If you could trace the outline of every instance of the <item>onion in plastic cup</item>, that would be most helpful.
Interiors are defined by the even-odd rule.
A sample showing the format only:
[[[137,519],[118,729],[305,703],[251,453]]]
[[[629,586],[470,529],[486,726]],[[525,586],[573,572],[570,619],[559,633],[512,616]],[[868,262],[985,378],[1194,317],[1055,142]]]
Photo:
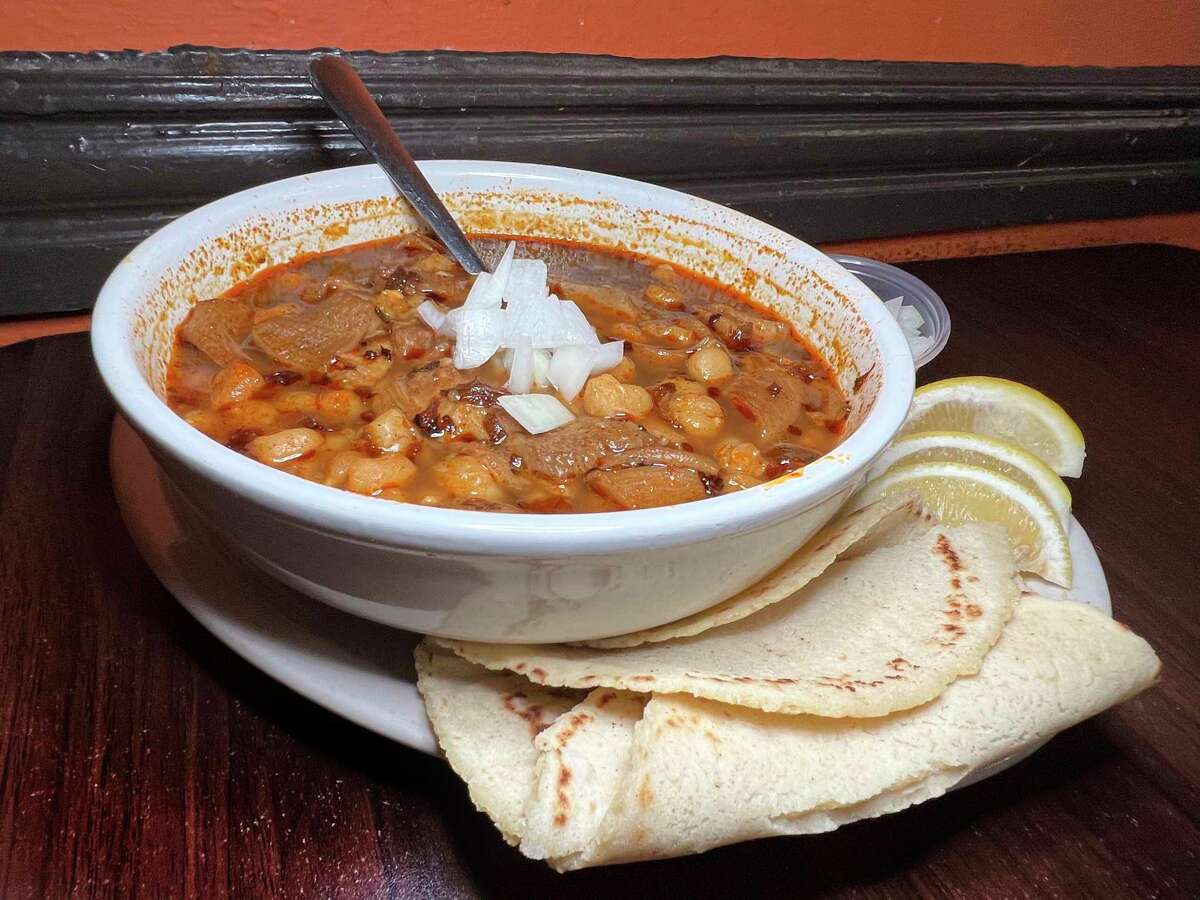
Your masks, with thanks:
[[[947,308],[937,293],[924,282],[898,267],[868,258],[831,253],[832,258],[858,278],[892,310],[909,340],[916,368],[920,368],[938,355],[947,343],[951,329],[950,317]],[[900,304],[892,303],[898,299],[902,300]]]

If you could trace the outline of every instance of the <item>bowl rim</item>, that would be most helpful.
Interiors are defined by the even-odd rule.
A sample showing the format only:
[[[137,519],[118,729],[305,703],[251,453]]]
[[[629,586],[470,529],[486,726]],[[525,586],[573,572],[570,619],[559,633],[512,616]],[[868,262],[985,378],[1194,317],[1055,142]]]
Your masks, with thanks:
[[[915,384],[915,371],[906,340],[880,299],[839,264],[804,241],[752,217],[695,196],[619,176],[540,164],[471,160],[419,161],[428,178],[477,175],[535,181],[539,189],[565,188],[582,179],[643,193],[650,202],[658,194],[720,214],[724,226],[735,222],[740,234],[782,240],[792,249],[813,256],[814,269],[854,302],[878,347],[883,381],[871,411],[847,439],[799,473],[732,493],[683,504],[639,510],[545,515],[471,511],[381,500],[324,485],[260,464],[210,439],[173,412],[146,381],[129,340],[129,314],[145,296],[144,272],[126,263],[161,247],[178,245],[177,260],[197,246],[192,229],[216,214],[249,218],[306,199],[341,188],[379,186],[380,195],[396,195],[385,175],[373,164],[339,168],[272,181],[218,199],[180,217],[150,235],[119,263],[103,285],[92,315],[91,345],[98,370],[117,407],[150,445],[223,488],[311,530],[366,543],[441,554],[550,557],[595,556],[672,547],[763,528],[808,509],[835,493],[866,468],[894,437],[907,414]]]

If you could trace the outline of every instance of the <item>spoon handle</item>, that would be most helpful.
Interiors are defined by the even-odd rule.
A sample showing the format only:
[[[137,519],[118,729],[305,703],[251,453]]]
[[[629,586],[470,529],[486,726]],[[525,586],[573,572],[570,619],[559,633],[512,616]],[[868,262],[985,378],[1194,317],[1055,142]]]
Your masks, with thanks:
[[[319,56],[309,63],[310,81],[337,115],[349,128],[388,176],[395,186],[430,226],[458,262],[471,274],[477,274],[486,268],[449,212],[420,170],[353,67],[336,56]]]

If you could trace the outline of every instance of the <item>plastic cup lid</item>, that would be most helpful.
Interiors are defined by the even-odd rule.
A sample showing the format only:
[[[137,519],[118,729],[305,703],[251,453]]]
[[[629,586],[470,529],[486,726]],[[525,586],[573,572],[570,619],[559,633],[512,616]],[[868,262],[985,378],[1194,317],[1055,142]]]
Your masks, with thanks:
[[[919,368],[934,359],[942,350],[948,341],[951,329],[950,317],[947,308],[938,294],[924,282],[900,268],[869,258],[830,253],[830,257],[852,273],[883,301],[889,301],[901,296],[903,305],[914,307],[924,320],[919,332],[933,341],[918,355],[914,354],[915,365]]]

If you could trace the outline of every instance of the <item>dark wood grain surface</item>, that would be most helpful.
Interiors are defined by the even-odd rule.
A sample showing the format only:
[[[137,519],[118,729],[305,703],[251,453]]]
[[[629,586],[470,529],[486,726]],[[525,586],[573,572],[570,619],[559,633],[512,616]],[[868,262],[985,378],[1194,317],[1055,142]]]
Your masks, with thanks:
[[[984,372],[1031,382],[1062,401],[1089,438],[1086,474],[1074,487],[1076,507],[1106,566],[1117,616],[1152,641],[1165,663],[1161,684],[1131,702],[1057,737],[1034,757],[994,779],[901,814],[816,837],[780,839],[718,850],[701,857],[558,876],[507,848],[445,765],[340,721],[257,672],[207,634],[159,586],[126,536],[109,486],[107,448],[112,409],[92,367],[85,335],[47,338],[0,352],[0,898],[258,898],[853,896],[1014,897],[1200,897],[1200,550],[1200,253],[1161,247],[1128,247],[928,263],[910,267],[942,293],[952,311],[954,331],[947,349],[920,379]]]

